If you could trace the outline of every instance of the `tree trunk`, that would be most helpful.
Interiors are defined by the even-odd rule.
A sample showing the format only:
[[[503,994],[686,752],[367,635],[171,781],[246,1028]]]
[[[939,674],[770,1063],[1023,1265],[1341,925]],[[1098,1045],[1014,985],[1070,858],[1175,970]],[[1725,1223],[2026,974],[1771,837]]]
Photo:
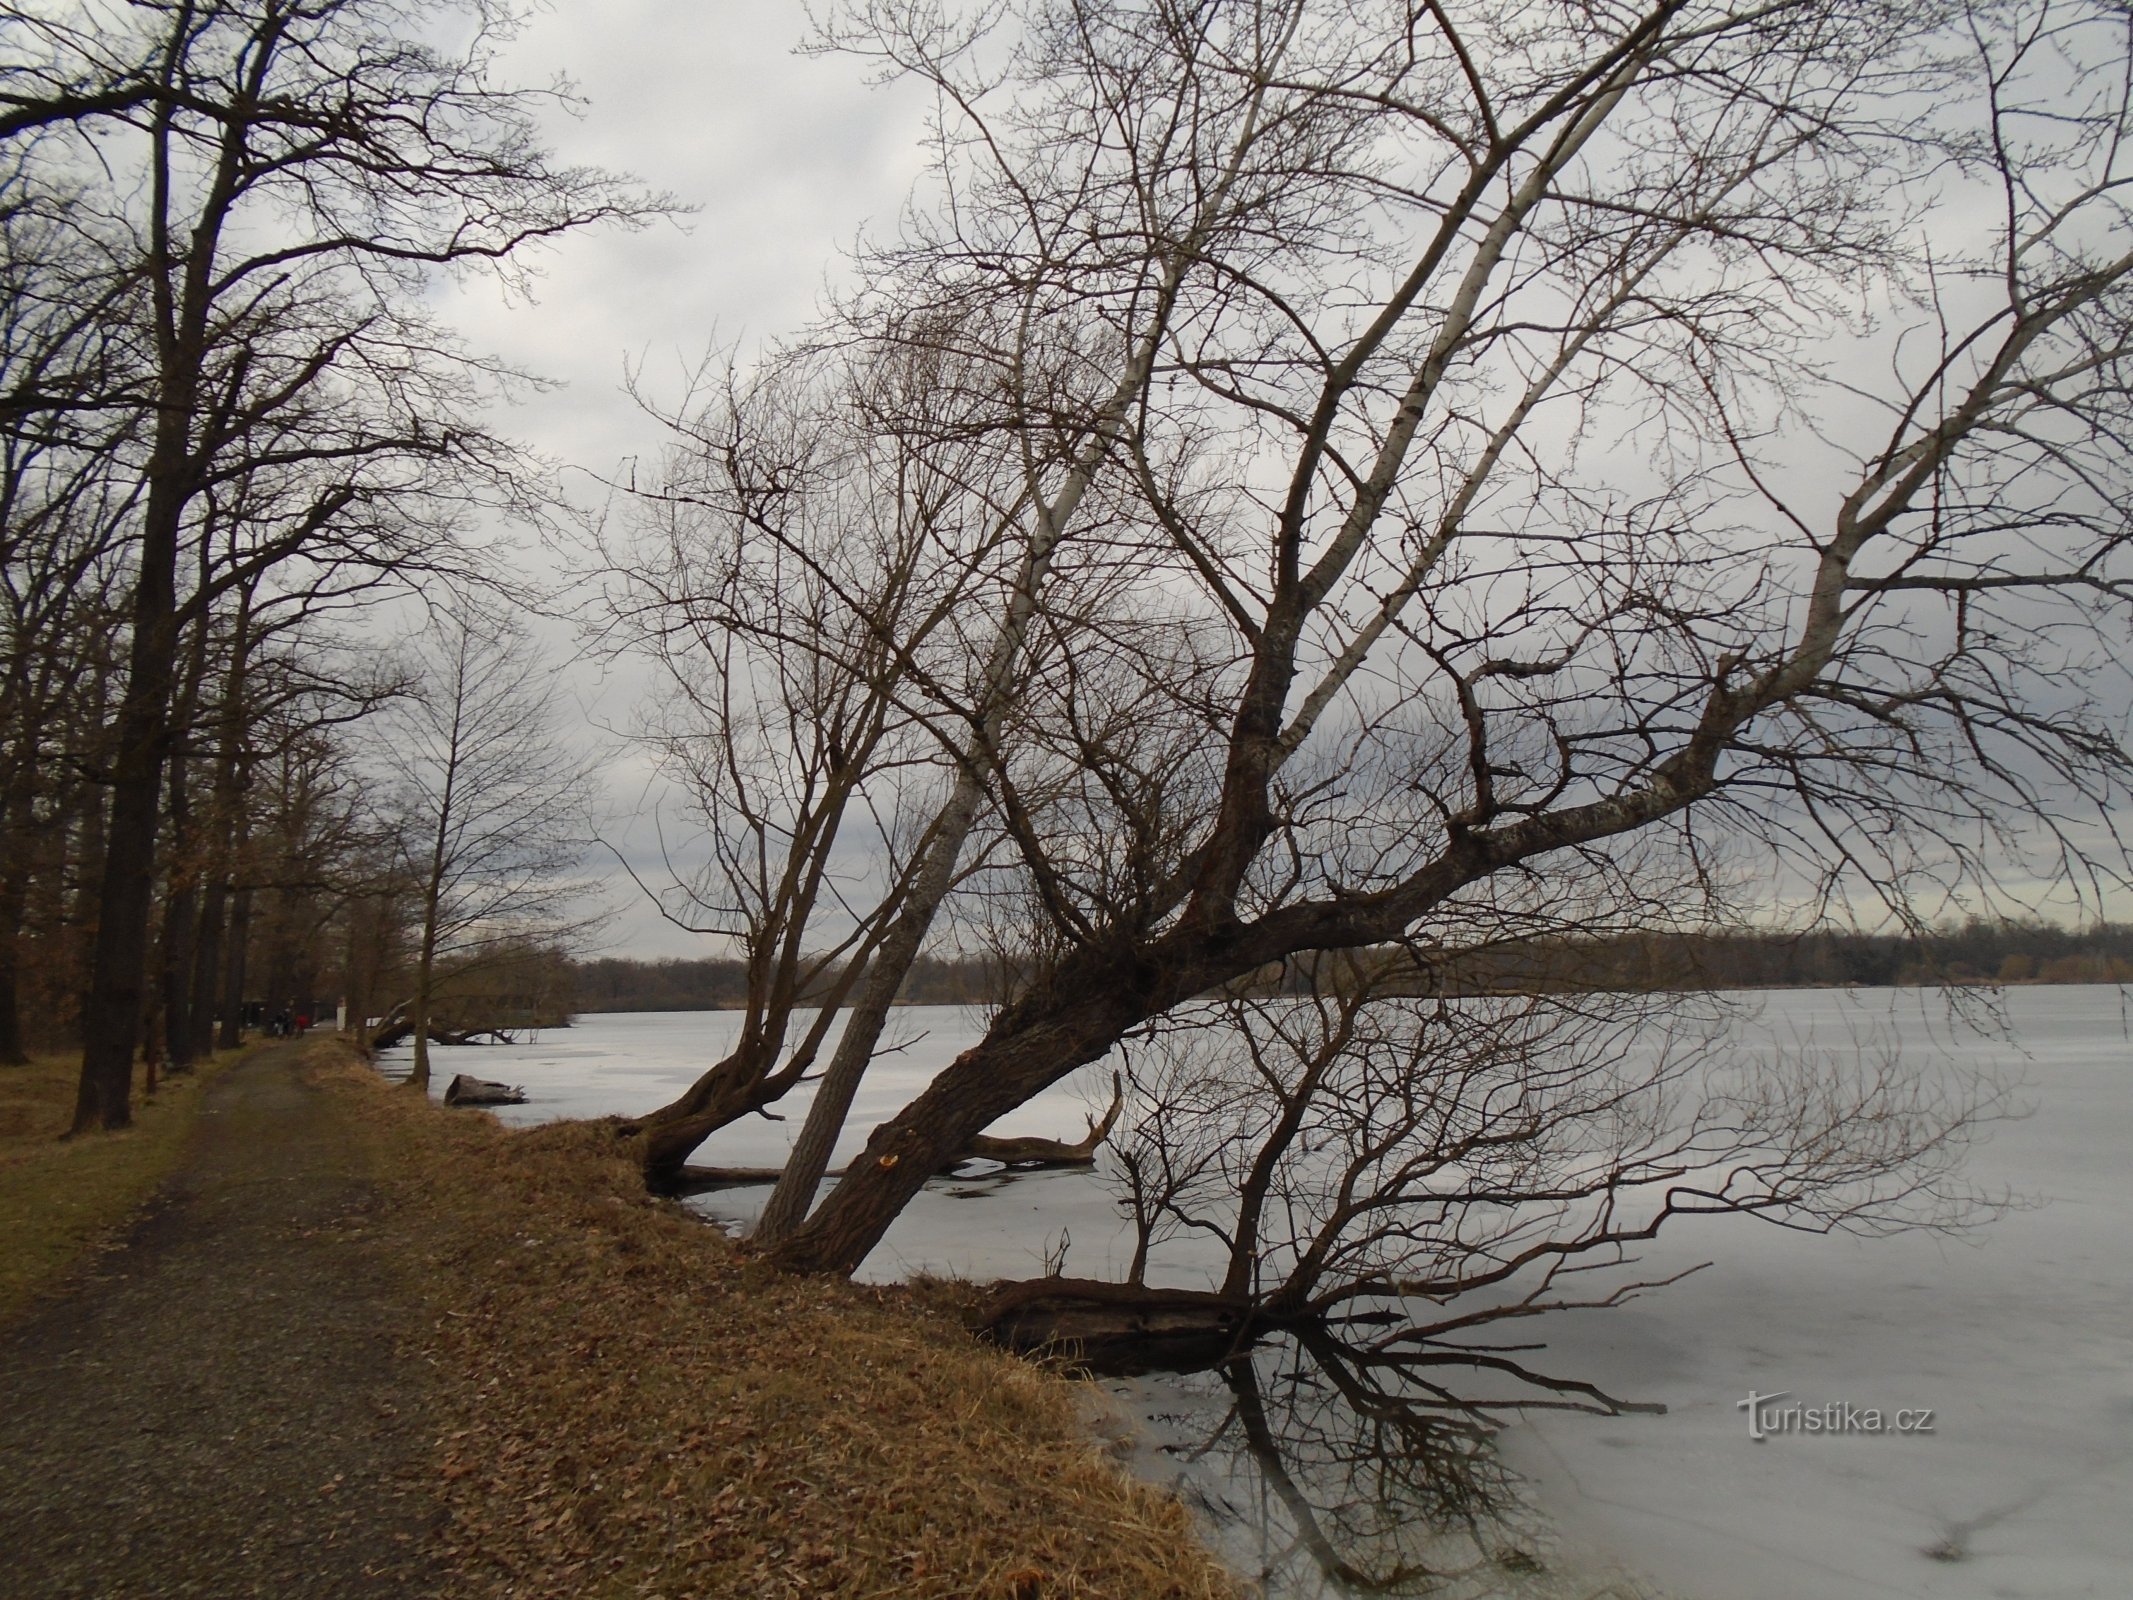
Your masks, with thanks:
[[[20,1017],[21,935],[28,904],[31,809],[26,784],[17,782],[17,794],[10,799],[0,843],[5,862],[0,864],[0,1065],[21,1065],[27,1062]]]
[[[141,1030],[162,781],[170,753],[171,715],[177,657],[176,566],[183,519],[198,482],[191,437],[197,406],[215,234],[206,223],[192,230],[182,272],[169,225],[171,106],[167,100],[158,106],[154,138],[150,276],[155,319],[156,413],[129,614],[130,634],[125,685],[120,700],[103,875],[83,1032],[83,1060],[71,1132],[129,1126],[133,1056]],[[175,40],[165,68],[175,63]]]
[[[1152,1370],[1196,1372],[1230,1359],[1271,1326],[1246,1299],[1210,1292],[1064,1278],[1049,1278],[998,1284],[969,1317],[974,1333],[1019,1354],[1063,1355],[1091,1371],[1122,1376]]]
[[[249,584],[241,589],[231,630],[230,655],[218,706],[219,736],[204,837],[203,902],[188,1007],[188,1032],[192,1055],[206,1056],[213,1053],[217,991],[223,986],[222,953],[231,881],[240,834],[245,780],[242,737],[246,719],[246,683],[252,639],[250,626],[254,589]]]
[[[923,866],[915,876],[905,905],[866,973],[861,992],[814,1097],[795,1144],[752,1235],[760,1247],[773,1247],[799,1225],[811,1208],[891,1008],[922,947],[940,905],[953,882],[955,868],[978,811],[984,791],[967,765],[941,814]]]
[[[1063,961],[1046,982],[998,1014],[984,1039],[956,1059],[895,1117],[877,1128],[845,1177],[802,1226],[769,1254],[789,1270],[844,1276],[855,1270],[931,1174],[991,1123],[1081,1066],[1102,1058],[1135,1026],[1192,998],[1299,950],[1352,948],[1392,937],[1421,913],[1501,862],[1473,842],[1440,860],[1431,880],[1403,899],[1331,901],[1286,908],[1251,923],[1185,921],[1145,945],[1085,949]]]
[[[18,932],[25,896],[20,886],[11,883],[0,886],[0,1067],[25,1065],[28,1059],[24,1046],[20,1015]]]
[[[1027,548],[1014,592],[986,659],[982,715],[958,765],[956,784],[936,820],[928,852],[891,931],[868,969],[863,990],[816,1093],[781,1178],[752,1235],[761,1246],[773,1248],[799,1226],[813,1205],[832,1153],[895,1000],[954,881],[957,864],[980,809],[1019,661],[1056,548],[1081,499],[1101,451],[1080,461],[1052,507],[1039,506],[1039,525]]]
[[[157,1006],[163,1055],[173,1073],[188,1071],[191,1058],[188,1006],[197,917],[197,893],[188,882],[171,890],[167,896],[161,949]]]
[[[678,1193],[686,1160],[710,1134],[776,1100],[785,1090],[785,1084],[754,1069],[752,1058],[737,1052],[694,1084],[687,1098],[691,1108],[679,1115],[638,1125],[636,1133],[639,1144],[637,1154],[648,1186],[654,1193]]]
[[[252,889],[241,884],[232,893],[222,983],[221,1019],[218,1046],[223,1049],[236,1049],[242,1042],[242,1016],[250,926]]]
[[[148,989],[147,1010],[141,1020],[141,1042],[142,1088],[145,1095],[152,1097],[157,1091],[164,1059],[164,1039],[159,985]]]
[[[190,992],[186,1007],[188,1060],[209,1056],[214,1052],[216,997],[221,975],[223,942],[227,907],[227,883],[218,871],[208,882],[203,895],[191,973]]]
[[[1147,964],[1093,963],[1076,980],[1072,998],[1030,997],[1000,1015],[986,1039],[961,1055],[897,1116],[875,1129],[865,1149],[812,1216],[769,1253],[776,1263],[794,1271],[847,1275],[855,1270],[927,1179],[964,1151],[985,1127],[1077,1068],[1106,1054],[1134,1024],[1208,985],[1186,970],[1174,969],[1157,985]]]
[[[176,505],[150,507],[135,598],[128,680],[121,704],[91,975],[83,1022],[83,1060],[72,1131],[77,1134],[96,1127],[115,1129],[130,1125],[132,1070],[141,1028],[162,778],[169,744],[168,714],[176,635],[173,607]],[[169,498],[159,483],[151,500]]]
[[[66,962],[71,990],[65,1024],[76,1036],[86,1040],[87,975],[92,965],[97,935],[97,921],[107,841],[107,793],[101,782],[84,785],[85,797],[79,827],[76,874],[64,924],[70,935]]]
[[[413,1058],[408,1086],[426,1094],[431,1079],[430,1044],[430,995],[434,965],[434,945],[426,933],[418,967],[416,996],[410,1006],[409,1024],[413,1037]]]

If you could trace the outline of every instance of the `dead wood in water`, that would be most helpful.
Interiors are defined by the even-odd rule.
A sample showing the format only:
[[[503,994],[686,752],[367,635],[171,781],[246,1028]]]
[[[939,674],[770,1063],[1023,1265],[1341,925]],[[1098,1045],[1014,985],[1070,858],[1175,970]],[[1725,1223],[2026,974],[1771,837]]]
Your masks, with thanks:
[[[500,1028],[473,1029],[461,1032],[433,1024],[428,1030],[428,1038],[432,1043],[450,1046],[468,1046],[484,1044],[509,1044],[519,1042],[511,1030]],[[403,1019],[395,1019],[382,1026],[371,1040],[370,1047],[373,1051],[388,1049],[407,1041],[414,1032],[413,1024]]]
[[[967,1323],[978,1336],[1019,1354],[1059,1355],[1099,1373],[1125,1374],[1154,1370],[1198,1370],[1226,1360],[1251,1344],[1258,1333],[1274,1327],[1250,1301],[1211,1292],[1056,1277],[1001,1283],[970,1313]]]
[[[1083,1139],[1071,1142],[1032,1136],[1010,1137],[976,1136],[964,1151],[940,1166],[944,1174],[971,1160],[982,1159],[1022,1168],[1064,1168],[1093,1166],[1097,1151],[1115,1123],[1123,1104],[1122,1081],[1114,1074],[1114,1098],[1102,1119],[1089,1118],[1089,1131]],[[738,1187],[775,1185],[783,1170],[777,1167],[719,1166],[646,1163],[647,1185],[659,1194],[681,1197]],[[842,1172],[825,1173],[825,1178],[842,1178]],[[619,1131],[636,1131],[625,1123]]]
[[[960,1154],[943,1164],[941,1171],[948,1171],[971,1159],[985,1159],[1022,1167],[1073,1167],[1094,1165],[1096,1152],[1112,1129],[1124,1103],[1121,1075],[1113,1073],[1114,1097],[1102,1119],[1089,1118],[1086,1138],[1072,1142],[1036,1137],[995,1137],[983,1134],[974,1135]]]
[[[522,1088],[499,1082],[474,1078],[460,1073],[452,1079],[443,1096],[444,1104],[451,1106],[482,1106],[526,1103],[527,1096]]]

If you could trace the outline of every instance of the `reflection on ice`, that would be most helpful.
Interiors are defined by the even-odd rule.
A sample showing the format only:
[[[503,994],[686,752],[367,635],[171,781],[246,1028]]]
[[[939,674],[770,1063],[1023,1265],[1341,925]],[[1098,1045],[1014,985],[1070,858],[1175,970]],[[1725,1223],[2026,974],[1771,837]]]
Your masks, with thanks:
[[[1500,1353],[1377,1348],[1314,1333],[1279,1336],[1202,1374],[1113,1381],[1111,1395],[1146,1420],[1135,1461],[1143,1475],[1167,1484],[1199,1510],[1227,1558],[1271,1594],[1297,1596],[1429,1596],[1452,1600],[1590,1594],[1592,1573],[1556,1571],[1547,1524],[1493,1445],[1499,1414],[1527,1407],[1616,1416],[1635,1409],[1580,1383],[1559,1383]],[[1474,1404],[1466,1397],[1485,1393],[1494,1404]]]

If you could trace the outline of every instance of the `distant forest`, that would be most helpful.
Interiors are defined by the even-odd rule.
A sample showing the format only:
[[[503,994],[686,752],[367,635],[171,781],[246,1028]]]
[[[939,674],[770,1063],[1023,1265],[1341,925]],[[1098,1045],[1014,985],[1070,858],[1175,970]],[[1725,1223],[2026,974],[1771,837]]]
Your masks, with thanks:
[[[747,993],[743,963],[730,959],[644,959],[605,957],[572,963],[578,1012],[668,1011],[740,1007]],[[900,992],[903,1004],[971,1004],[984,1002],[1000,993],[996,964],[986,959],[949,959],[919,957]]]
[[[2080,931],[2031,923],[1993,923],[1977,920],[1918,936],[1831,931],[1784,933],[1744,930],[1702,934],[1640,933],[1594,939],[1509,942],[1451,957],[1418,970],[1416,982],[1450,994],[1541,988],[1620,989],[1710,989],[2018,983],[2133,983],[2133,925],[2107,924]],[[571,963],[576,1011],[607,1012],[718,1009],[740,1006],[746,991],[743,967],[737,960],[601,958]],[[904,1004],[975,1004],[997,999],[1007,986],[994,958],[920,958],[901,993]],[[1312,967],[1300,960],[1283,975],[1266,973],[1263,982],[1308,987]]]

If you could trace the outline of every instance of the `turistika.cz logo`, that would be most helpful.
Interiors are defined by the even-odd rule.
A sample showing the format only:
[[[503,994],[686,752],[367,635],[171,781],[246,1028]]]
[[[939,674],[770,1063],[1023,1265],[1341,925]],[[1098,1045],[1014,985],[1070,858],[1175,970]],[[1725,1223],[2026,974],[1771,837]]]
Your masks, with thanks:
[[[1764,1394],[1753,1391],[1735,1407],[1747,1413],[1750,1437],[1759,1442],[1781,1434],[1932,1434],[1935,1430],[1934,1408],[1908,1408],[1887,1412],[1875,1407],[1861,1407],[1840,1401],[1811,1406],[1796,1402],[1783,1404],[1792,1397],[1790,1390]]]

